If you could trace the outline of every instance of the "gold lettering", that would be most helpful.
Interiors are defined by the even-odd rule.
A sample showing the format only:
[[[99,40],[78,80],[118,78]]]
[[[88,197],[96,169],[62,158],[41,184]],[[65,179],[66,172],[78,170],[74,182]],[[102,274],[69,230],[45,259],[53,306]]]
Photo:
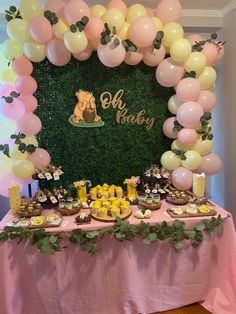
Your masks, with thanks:
[[[129,114],[128,116],[128,109],[126,108],[126,104],[122,102],[122,97],[124,93],[124,90],[120,89],[122,90],[117,91],[117,93],[113,97],[111,93],[107,92],[102,93],[100,97],[101,104],[103,109],[108,109],[111,105],[113,109],[118,109],[116,116],[116,122],[119,124],[123,124],[128,123],[140,125],[146,124],[146,130],[149,131],[153,126],[155,121],[154,118],[145,118],[144,115],[146,114],[146,110],[141,110],[136,114],[135,115]]]

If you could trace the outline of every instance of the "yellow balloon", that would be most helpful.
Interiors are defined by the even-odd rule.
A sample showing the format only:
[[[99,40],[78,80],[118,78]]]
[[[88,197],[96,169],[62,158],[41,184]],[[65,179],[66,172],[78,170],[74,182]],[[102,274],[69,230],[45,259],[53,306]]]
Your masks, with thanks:
[[[190,43],[187,39],[182,38],[177,40],[171,45],[170,50],[170,54],[173,59],[177,62],[183,62],[190,56],[192,49],[192,47]]]
[[[63,39],[64,38],[64,34],[68,31],[69,27],[60,19],[59,19],[57,24],[54,24],[53,27],[53,32],[55,36],[59,39]]]
[[[32,175],[34,171],[34,166],[32,162],[28,160],[18,160],[14,162],[12,168],[12,172],[14,176],[20,179],[27,179],[32,176]]]
[[[43,10],[39,0],[21,0],[20,6],[19,8],[21,15],[22,16],[24,20],[29,21],[34,17],[43,15]]]
[[[216,80],[217,76],[215,69],[209,66],[206,66],[203,71],[198,78],[197,78],[201,85],[202,89],[204,89],[204,90],[212,88]]]
[[[184,66],[186,71],[188,72],[195,71],[197,76],[203,71],[206,64],[206,58],[204,54],[200,52],[192,52],[188,58],[185,62]]]
[[[166,151],[161,157],[161,163],[163,167],[167,170],[171,171],[177,169],[181,164],[181,159],[175,154],[171,151]]]
[[[16,80],[18,77],[18,76],[10,66],[9,68],[4,70],[0,71],[0,83],[2,84],[6,84],[15,85]]]
[[[169,23],[164,26],[162,30],[163,30],[164,34],[163,41],[162,39],[162,44],[166,47],[171,47],[172,44],[177,40],[183,38],[184,32],[182,27],[180,24],[176,23],[172,22],[174,23]]]
[[[27,152],[23,153],[19,151],[18,146],[19,145],[15,145],[12,150],[11,149],[9,156],[10,154],[10,156],[13,161],[20,160],[24,160],[28,157],[28,153]]]
[[[7,25],[7,33],[10,39],[17,41],[21,43],[29,39],[30,37],[30,35],[28,29],[28,24],[25,20],[17,18],[10,20]]]
[[[143,16],[147,16],[148,15],[146,10],[144,6],[140,4],[132,4],[128,9],[126,19],[128,22],[128,23],[132,24],[136,19]]]
[[[21,139],[22,143],[25,143],[27,145],[33,145],[37,147],[38,147],[38,140],[37,142],[36,138],[30,136],[27,136],[23,139]]]
[[[105,13],[106,12],[106,8],[103,5],[97,4],[91,7],[91,15],[95,17],[101,18]]]
[[[7,119],[3,118],[0,114],[0,140],[2,141],[8,139],[9,139],[10,135],[13,135],[11,134],[15,133],[16,127],[16,122],[12,120]]]
[[[1,51],[2,47],[2,45],[0,45],[0,71],[3,70],[7,69],[9,66],[9,61]]]
[[[184,146],[179,143],[178,140],[176,140],[172,142],[171,149],[175,149],[179,150],[183,152],[185,152],[192,149],[192,146]]]
[[[43,61],[46,57],[46,54],[45,45],[41,44],[39,44],[31,40],[32,41],[25,42],[23,46],[24,54],[27,58],[33,62],[39,62]]]
[[[0,153],[0,176],[2,176],[10,172],[11,172],[12,166],[12,161],[9,157],[2,153]]]
[[[184,154],[186,158],[186,160],[182,160],[181,162],[182,166],[190,170],[194,170],[198,168],[200,168],[199,167],[201,163],[202,159],[201,155],[198,152],[191,150],[189,151],[188,151]]]
[[[85,31],[73,33],[70,31],[69,31],[64,34],[64,43],[66,47],[70,52],[75,53],[79,53],[85,50],[88,44],[88,40],[84,32]]]
[[[202,140],[201,138],[199,139],[198,139],[194,146],[193,145],[192,150],[196,151],[197,152],[202,156],[205,156],[211,153],[212,151],[213,146],[213,142],[210,140]]]
[[[160,19],[156,17],[152,17],[152,19],[156,27],[157,31],[161,31],[163,27],[163,25]]]
[[[118,36],[121,40],[125,40],[128,39],[128,33],[130,25],[128,22],[125,22],[123,26],[120,31],[119,30]]]
[[[23,55],[23,48],[22,44],[16,41],[14,41],[10,39],[9,39],[4,42],[2,47],[3,51],[3,54],[11,61],[16,58]]]
[[[105,14],[102,16],[102,20],[104,24],[107,23],[111,31],[114,26],[116,27],[116,31],[119,32],[123,26],[125,22],[125,19],[123,15],[119,10],[115,9],[108,9]]]

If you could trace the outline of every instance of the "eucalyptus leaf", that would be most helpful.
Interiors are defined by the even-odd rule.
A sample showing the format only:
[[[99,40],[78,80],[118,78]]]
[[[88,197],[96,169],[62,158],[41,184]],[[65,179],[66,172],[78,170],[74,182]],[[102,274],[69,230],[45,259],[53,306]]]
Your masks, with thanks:
[[[89,18],[86,16],[83,16],[81,20],[82,23],[85,27],[86,23],[87,25],[89,21]]]
[[[73,23],[70,27],[70,31],[73,33],[76,33],[77,29],[76,25],[74,24]]]

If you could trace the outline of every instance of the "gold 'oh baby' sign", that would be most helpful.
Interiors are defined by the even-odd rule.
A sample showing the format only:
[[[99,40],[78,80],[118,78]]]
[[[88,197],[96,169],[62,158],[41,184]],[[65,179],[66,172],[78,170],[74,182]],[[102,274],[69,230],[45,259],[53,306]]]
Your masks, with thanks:
[[[122,97],[124,93],[124,90],[120,89],[114,96],[109,92],[103,92],[100,97],[100,99],[101,105],[103,109],[108,109],[111,107],[116,110],[117,110],[116,117],[116,122],[119,124],[128,124],[126,123],[141,125],[146,125],[146,130],[149,131],[153,127],[154,123],[154,118],[145,117],[146,112],[147,111],[143,109],[138,112],[139,113],[133,114],[129,114],[128,110],[126,106],[126,103],[123,102]]]

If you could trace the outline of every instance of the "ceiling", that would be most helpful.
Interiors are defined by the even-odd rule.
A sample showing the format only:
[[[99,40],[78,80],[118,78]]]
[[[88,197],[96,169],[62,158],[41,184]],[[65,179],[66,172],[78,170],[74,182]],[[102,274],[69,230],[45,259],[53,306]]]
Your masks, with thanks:
[[[183,9],[192,10],[221,10],[230,3],[235,2],[232,0],[180,0],[182,4]],[[159,0],[125,0],[126,4],[129,5],[135,3],[141,3],[148,7],[150,7],[155,8]],[[19,5],[20,1],[21,0],[1,0],[0,9],[9,7],[11,5]],[[92,5],[96,3],[103,3],[105,4],[109,1],[103,0],[87,0],[86,2],[90,5]],[[45,3],[45,0],[39,0],[42,2],[40,3]]]

